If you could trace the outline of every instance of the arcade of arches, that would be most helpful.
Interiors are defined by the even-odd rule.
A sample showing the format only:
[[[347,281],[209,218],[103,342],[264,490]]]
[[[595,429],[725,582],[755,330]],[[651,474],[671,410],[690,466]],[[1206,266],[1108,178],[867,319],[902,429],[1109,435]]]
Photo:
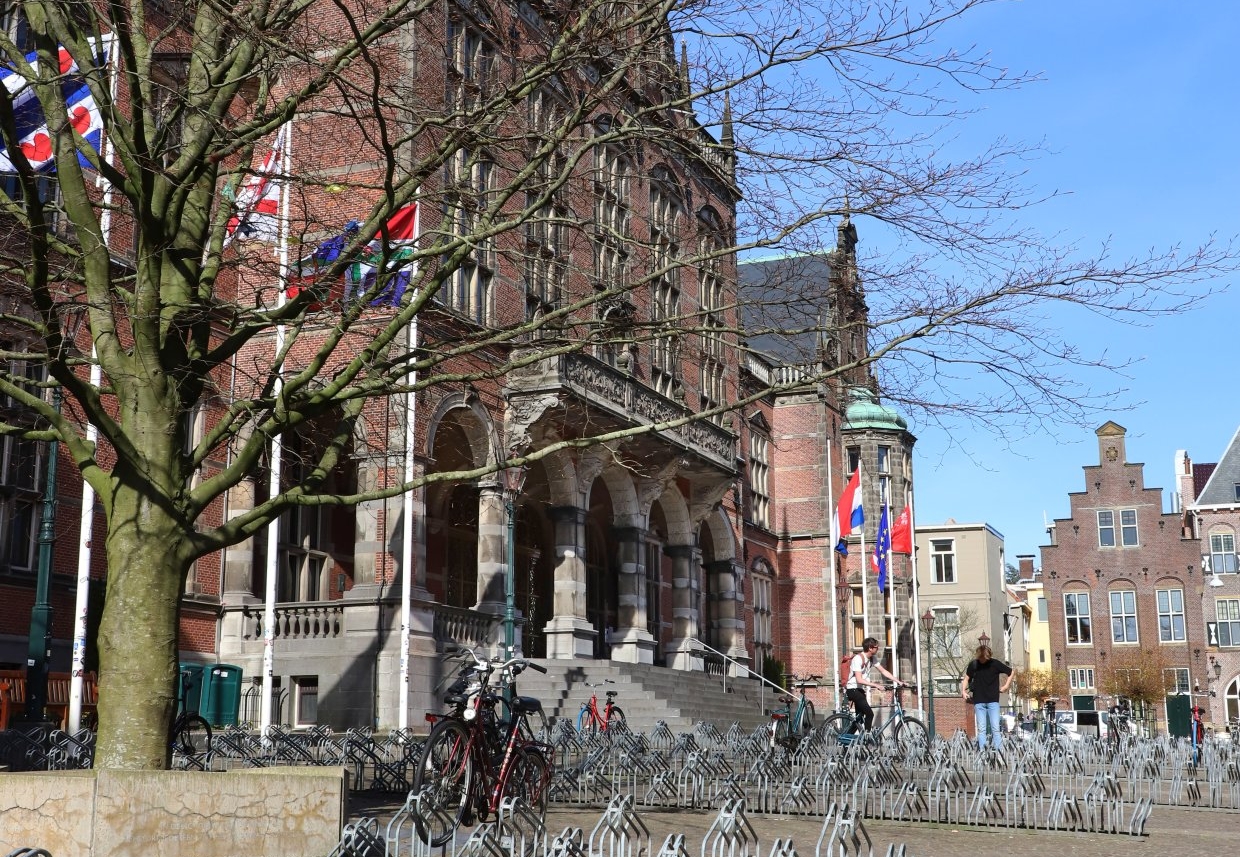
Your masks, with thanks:
[[[574,455],[560,453],[529,465],[514,499],[515,597],[521,650],[528,657],[609,659],[689,669],[701,642],[741,662],[747,662],[741,566],[732,527],[717,503],[692,505],[698,474],[666,469],[649,477],[618,463],[608,449],[598,448]],[[497,475],[469,483],[439,484],[428,489],[426,506],[425,587],[438,602],[498,616],[503,614],[508,532],[504,485]],[[465,406],[448,410],[432,425],[430,455],[435,471],[459,470],[495,461],[499,445],[481,410]]]

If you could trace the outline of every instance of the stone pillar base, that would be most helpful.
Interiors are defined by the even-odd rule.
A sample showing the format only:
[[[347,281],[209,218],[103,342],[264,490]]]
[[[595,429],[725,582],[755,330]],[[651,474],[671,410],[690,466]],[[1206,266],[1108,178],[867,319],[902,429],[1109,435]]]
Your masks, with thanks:
[[[586,620],[567,617],[555,617],[547,625],[544,630],[547,658],[562,660],[593,659],[594,642],[597,632]]]
[[[752,660],[747,653],[742,649],[733,649],[726,653],[731,660],[727,662],[727,668],[729,676],[740,677],[745,677],[751,674],[749,671],[753,667]]]
[[[672,669],[691,672],[703,672],[705,667],[701,649],[696,646],[696,641],[691,638],[673,639],[665,651],[668,664]]]
[[[619,662],[641,664],[653,664],[657,642],[651,634],[644,630],[635,628],[612,632],[610,639],[611,649],[611,660]]]

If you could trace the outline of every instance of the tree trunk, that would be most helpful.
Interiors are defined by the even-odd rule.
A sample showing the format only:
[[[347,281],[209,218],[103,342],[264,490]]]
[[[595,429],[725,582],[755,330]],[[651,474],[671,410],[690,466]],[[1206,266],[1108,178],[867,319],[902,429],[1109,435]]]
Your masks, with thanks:
[[[99,633],[100,672],[99,729],[95,767],[138,770],[165,769],[170,762],[168,736],[176,702],[176,678],[178,671],[178,622],[181,591],[189,563],[185,558],[183,526],[170,512],[127,486],[118,489],[107,535],[108,571],[106,601]]]

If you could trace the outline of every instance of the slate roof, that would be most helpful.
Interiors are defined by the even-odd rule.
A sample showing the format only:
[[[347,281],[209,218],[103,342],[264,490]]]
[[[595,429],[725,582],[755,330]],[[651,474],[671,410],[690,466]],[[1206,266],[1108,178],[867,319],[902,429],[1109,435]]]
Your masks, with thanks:
[[[1198,494],[1194,506],[1232,506],[1239,505],[1236,486],[1240,484],[1240,430],[1239,428]],[[1194,482],[1197,477],[1197,468],[1194,466]]]

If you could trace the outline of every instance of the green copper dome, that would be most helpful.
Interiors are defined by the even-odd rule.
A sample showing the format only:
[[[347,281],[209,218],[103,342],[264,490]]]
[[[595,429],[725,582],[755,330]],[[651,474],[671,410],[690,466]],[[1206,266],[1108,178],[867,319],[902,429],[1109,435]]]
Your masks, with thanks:
[[[863,387],[853,387],[849,392],[850,402],[845,413],[844,430],[859,430],[863,429],[897,431],[907,431],[908,427],[907,421],[893,409],[880,404],[875,393],[870,389]]]

